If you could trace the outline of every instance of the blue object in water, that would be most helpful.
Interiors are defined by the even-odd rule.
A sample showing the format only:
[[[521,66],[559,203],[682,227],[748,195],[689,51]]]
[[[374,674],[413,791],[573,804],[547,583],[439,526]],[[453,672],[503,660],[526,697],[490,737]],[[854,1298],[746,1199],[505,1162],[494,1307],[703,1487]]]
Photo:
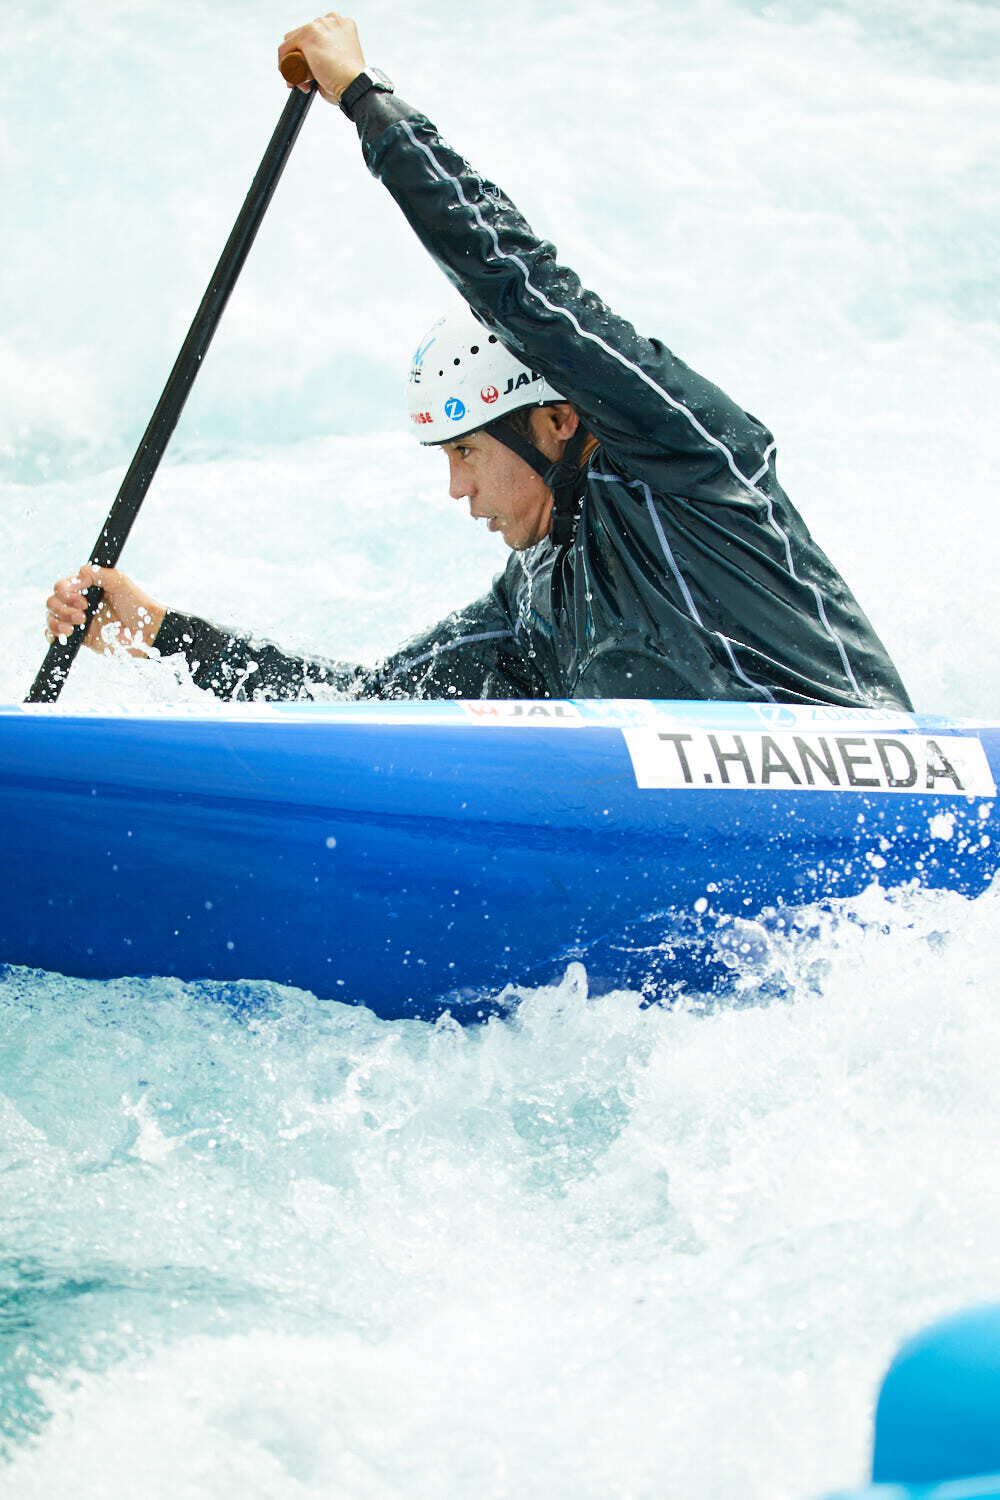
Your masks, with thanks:
[[[1000,1303],[965,1311],[930,1327],[901,1347],[885,1378],[877,1407],[872,1479],[877,1483],[930,1484],[941,1480],[1000,1474]]]
[[[826,1500],[1000,1500],[1000,1303],[969,1309],[930,1326],[901,1347],[884,1378],[876,1412],[872,1486],[831,1496]]]

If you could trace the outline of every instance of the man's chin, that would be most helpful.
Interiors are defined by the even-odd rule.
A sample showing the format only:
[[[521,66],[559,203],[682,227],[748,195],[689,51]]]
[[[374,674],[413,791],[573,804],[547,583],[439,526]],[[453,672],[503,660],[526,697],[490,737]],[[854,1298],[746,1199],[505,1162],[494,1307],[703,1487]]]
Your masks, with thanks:
[[[501,534],[506,545],[515,552],[525,552],[537,546],[545,537],[535,535],[525,536],[516,532],[511,532],[501,524],[494,528]]]

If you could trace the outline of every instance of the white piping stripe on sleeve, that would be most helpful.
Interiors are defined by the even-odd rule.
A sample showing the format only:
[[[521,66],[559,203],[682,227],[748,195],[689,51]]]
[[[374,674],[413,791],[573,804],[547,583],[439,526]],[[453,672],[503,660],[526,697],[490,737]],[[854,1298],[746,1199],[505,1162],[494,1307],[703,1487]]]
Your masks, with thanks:
[[[650,516],[670,570],[680,588],[693,620],[704,630],[704,625],[685,580],[682,576],[667,540],[654,504],[650,487],[641,480],[624,480],[616,475],[595,472],[593,477],[606,481],[616,482],[629,487],[638,487],[643,491]],[[750,678],[738,663],[730,639],[720,631],[710,632],[722,643],[736,676],[744,683],[758,692],[769,702],[775,702],[774,696],[767,686]]]
[[[790,575],[796,582],[800,581],[796,572],[792,556],[789,536],[779,524],[775,516],[770,498],[767,499],[767,511],[769,523],[781,539],[784,546],[787,568]]]
[[[838,649],[846,674],[859,698],[863,701],[870,701],[859,685],[851,668],[844,645],[839,637],[833,630],[827,618],[824,600],[816,584],[810,583],[809,585],[815,597],[818,612],[821,620],[826,630]]]
[[[705,628],[687,584],[680,571],[667,540],[659,517],[655,508],[651,492],[648,486],[642,484],[648,511],[669,567],[681,591],[691,616],[700,627]]]
[[[514,638],[514,631],[505,631],[483,632],[460,637],[450,642],[437,646],[426,652],[401,664],[390,675],[387,680],[391,682],[403,673],[457,647],[473,642],[497,639]]]
[[[399,122],[415,148],[425,155],[440,180],[451,183],[461,202],[472,214],[482,230],[491,239],[497,256],[516,265],[523,275],[525,288],[551,312],[568,320],[581,338],[597,345],[612,359],[629,370],[691,424],[701,437],[723,455],[730,470],[743,485],[766,502],[771,524],[783,539],[790,576],[801,583],[793,564],[789,538],[775,519],[770,497],[756,486],[767,470],[768,460],[776,445],[772,443],[767,450],[763,467],[751,479],[742,473],[731,450],[701,424],[692,411],[675,398],[641,368],[597,335],[584,328],[571,310],[554,303],[531,282],[530,272],[523,259],[501,248],[496,230],[485,221],[477,205],[469,201],[459,180],[445,170],[430,147],[416,138],[408,119]],[[838,651],[848,678],[860,698],[865,698],[850,666],[843,643],[831,627],[819,592],[815,585],[810,585],[816,599],[819,617],[826,632]],[[673,569],[673,563],[654,512],[654,517],[668,561]],[[686,583],[675,573],[686,599],[690,599]],[[696,621],[702,624],[691,599],[689,606]]]
[[[868,697],[862,690],[853,672],[843,643],[838,634],[833,630],[826,613],[825,604],[820,591],[815,583],[809,582],[806,586],[810,589],[815,599],[818,616],[825,631],[838,652],[846,675],[858,697],[863,701]],[[791,577],[801,585],[803,581],[799,576],[795,568],[792,556],[790,538],[777,521],[770,498],[767,499],[767,511],[770,524],[783,541],[788,569]]]
[[[772,441],[766,449],[764,453],[762,466],[752,478],[751,483],[756,486],[767,472],[769,467],[769,461],[776,448],[776,442]]]
[[[719,631],[713,633],[723,644],[735,673],[744,683],[758,691],[768,701],[773,703],[777,701],[769,688],[764,684],[750,678],[740,666],[736,658],[733,648],[734,643]]]
[[[643,493],[646,505],[667,564],[681,592],[691,617],[701,628],[705,627],[687,584],[680,571],[668,542],[653,500],[651,489],[644,481],[637,479],[627,480],[616,474],[591,471],[594,479],[621,485],[628,488],[639,488]]]
[[[664,532],[654,504],[651,489],[645,482],[637,479],[627,480],[616,474],[592,471],[593,477],[604,482],[620,484],[625,487],[641,489],[660,544],[671,572],[681,591],[692,618],[701,628],[705,627],[686,582],[682,576]],[[830,626],[820,593],[814,584],[809,584],[816,600],[818,616],[828,635],[837,648],[847,676],[859,697],[864,697],[851,669],[842,644]],[[776,701],[767,686],[748,677],[737,662],[728,637],[716,631],[712,633],[723,643],[737,676],[748,685],[756,689],[770,702]],[[801,583],[793,565],[788,538],[778,523],[768,501],[768,510],[772,526],[784,542],[789,571],[795,581]]]

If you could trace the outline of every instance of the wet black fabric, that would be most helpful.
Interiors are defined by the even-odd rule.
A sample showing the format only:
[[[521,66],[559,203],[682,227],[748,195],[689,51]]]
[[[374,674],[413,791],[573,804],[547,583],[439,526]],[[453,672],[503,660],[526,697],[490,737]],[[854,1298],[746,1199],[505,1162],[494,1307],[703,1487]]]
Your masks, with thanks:
[[[310,696],[319,688],[358,697],[644,697],[802,702],[910,708],[909,699],[888,655],[842,578],[814,541],[775,477],[775,445],[769,430],[655,339],[643,337],[558,263],[553,245],[538,239],[502,191],[482,178],[442,140],[431,123],[396,97],[372,93],[355,112],[365,158],[450,281],[512,353],[543,374],[576,408],[600,444],[587,466],[574,540],[556,549],[548,539],[511,558],[489,594],[413,641],[375,669],[293,656],[187,616],[168,615],[156,643],[163,655],[182,648],[199,684],[224,697]]]

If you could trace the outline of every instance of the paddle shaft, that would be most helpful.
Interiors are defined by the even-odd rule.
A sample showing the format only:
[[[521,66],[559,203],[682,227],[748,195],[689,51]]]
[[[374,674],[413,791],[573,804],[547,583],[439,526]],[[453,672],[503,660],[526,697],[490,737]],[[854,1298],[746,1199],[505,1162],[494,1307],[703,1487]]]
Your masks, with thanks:
[[[292,89],[238,217],[156,407],[89,558],[89,562],[106,568],[115,566],[168,443],[250,249],[315,93]],[[56,702],[104,591],[95,587],[87,590],[87,622],[66,638],[53,640],[25,701],[31,703]]]

